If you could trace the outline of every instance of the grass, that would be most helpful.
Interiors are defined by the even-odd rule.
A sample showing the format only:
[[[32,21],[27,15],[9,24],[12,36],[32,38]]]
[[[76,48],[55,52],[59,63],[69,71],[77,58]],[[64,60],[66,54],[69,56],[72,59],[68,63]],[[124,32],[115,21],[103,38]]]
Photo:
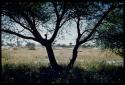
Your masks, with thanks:
[[[49,63],[47,55],[45,48],[42,48],[34,50],[29,50],[26,48],[18,48],[18,50],[11,50],[13,49],[3,50],[2,53],[2,61],[3,63],[18,64],[24,63],[29,64],[33,64],[31,63],[35,64],[40,63],[47,64]],[[86,67],[86,64],[92,64],[90,63],[100,62],[113,60],[115,61],[119,60],[123,60],[123,58],[115,54],[108,50],[93,49],[89,48],[80,48],[79,50],[78,57],[76,61],[77,63],[75,64],[80,64],[84,67]],[[72,54],[72,50],[67,48],[57,48],[53,50],[55,51],[54,52],[58,63],[61,64],[65,64],[65,65],[70,61]],[[4,58],[9,58],[8,60]],[[5,56],[7,57],[4,57]]]
[[[102,69],[97,70],[92,68],[88,70],[77,67],[74,67],[72,71],[69,74],[68,73],[66,78],[62,80],[61,73],[60,75],[55,72],[51,67],[40,67],[36,70],[33,70],[33,68],[27,65],[20,65],[16,66],[15,64],[8,64],[4,66],[2,74],[2,84],[10,84],[25,83],[32,84],[30,83],[36,84],[43,83],[58,84],[62,83],[75,84],[95,84],[95,83],[99,84],[103,83],[118,84],[122,84],[123,82],[123,68],[119,66],[107,66],[100,68]],[[65,68],[65,66],[62,67]]]
[[[49,65],[49,63],[45,49],[45,48],[38,49],[34,50],[29,50],[26,48],[19,48],[15,50],[8,49],[6,50],[2,50],[2,82],[3,84],[24,83],[36,83],[34,84],[43,83],[48,83],[55,84],[66,83],[73,84],[78,83],[83,84],[94,83],[101,84],[99,83],[122,84],[123,82],[123,66],[119,65],[117,66],[113,64],[107,64],[106,61],[110,61],[115,60],[113,61],[122,60],[123,62],[123,58],[115,54],[108,50],[92,49],[87,49],[89,48],[84,49],[80,48],[79,50],[78,57],[74,66],[73,70],[68,74],[66,78],[62,79],[62,76],[65,70],[66,65],[69,61],[71,58],[71,49],[61,49],[63,48],[54,49],[55,54],[58,62],[64,69],[62,73],[61,74],[57,74]]]

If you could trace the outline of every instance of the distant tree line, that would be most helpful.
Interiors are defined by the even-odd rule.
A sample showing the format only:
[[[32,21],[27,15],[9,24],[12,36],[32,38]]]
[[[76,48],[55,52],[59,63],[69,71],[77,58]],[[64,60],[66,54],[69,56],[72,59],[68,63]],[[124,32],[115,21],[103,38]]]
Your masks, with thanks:
[[[26,47],[30,50],[35,50],[36,48],[35,49],[35,44],[33,43],[28,42],[26,45]]]

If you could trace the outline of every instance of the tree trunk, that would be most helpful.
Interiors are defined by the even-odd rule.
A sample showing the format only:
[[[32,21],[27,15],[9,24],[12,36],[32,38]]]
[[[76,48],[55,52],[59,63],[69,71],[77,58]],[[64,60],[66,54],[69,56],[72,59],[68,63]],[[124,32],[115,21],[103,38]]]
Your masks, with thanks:
[[[77,57],[78,51],[77,51],[79,46],[77,45],[76,45],[73,50],[73,52],[72,59],[71,59],[69,64],[68,65],[67,70],[73,69],[72,68],[75,62]]]
[[[57,62],[56,61],[53,50],[51,45],[48,44],[46,47],[45,45],[47,52],[50,64],[51,65],[53,69],[57,71],[57,70],[60,71],[61,69]]]
[[[78,51],[77,52],[79,45],[76,45],[73,50],[72,60],[71,58],[70,62],[67,67],[65,72],[62,77],[62,82],[66,80],[65,79],[73,67],[74,64],[77,57]],[[64,80],[63,81],[63,79],[64,79]]]

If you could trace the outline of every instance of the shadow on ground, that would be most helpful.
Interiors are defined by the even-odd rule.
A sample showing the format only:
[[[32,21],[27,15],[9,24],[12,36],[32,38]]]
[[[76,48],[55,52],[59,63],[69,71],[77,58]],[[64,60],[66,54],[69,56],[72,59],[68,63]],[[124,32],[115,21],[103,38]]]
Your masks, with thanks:
[[[19,82],[19,84],[23,83],[27,84],[25,83],[31,84],[29,83],[36,84],[47,83],[56,84],[54,83],[58,84],[62,83],[67,84],[65,83],[72,84],[100,84],[100,83],[121,84],[123,83],[123,67],[117,66],[112,66],[104,67],[98,70],[92,70],[94,69],[89,70],[85,70],[78,67],[74,67],[72,71],[72,73],[71,71],[69,75],[68,73],[66,78],[62,80],[61,78],[61,74],[57,74],[57,72],[55,72],[55,71],[50,68],[52,67],[40,67],[39,69],[32,71],[34,70],[30,71],[32,70],[26,65],[15,66],[13,65],[8,64],[10,65],[5,65],[3,70],[2,71],[2,82],[0,83],[5,84],[16,84],[14,83],[18,84]],[[63,66],[63,69],[65,69],[65,66]]]

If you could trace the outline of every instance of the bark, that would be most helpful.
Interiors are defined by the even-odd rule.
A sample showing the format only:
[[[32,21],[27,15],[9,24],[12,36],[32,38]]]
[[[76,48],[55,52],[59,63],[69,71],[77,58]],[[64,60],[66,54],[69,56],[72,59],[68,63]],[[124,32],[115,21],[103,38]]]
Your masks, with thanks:
[[[59,71],[61,70],[61,68],[58,64],[55,58],[55,56],[51,45],[49,44],[48,44],[44,47],[46,47],[47,52],[50,64],[54,70]]]
[[[73,52],[72,59],[71,59],[69,64],[68,65],[67,70],[73,69],[72,68],[76,60],[78,52],[79,45],[76,45],[73,50]]]
[[[72,60],[71,58],[70,62],[67,67],[64,74],[62,76],[62,82],[66,80],[65,79],[71,70],[72,69],[77,57],[78,51],[77,51],[79,47],[79,45],[75,45],[74,49],[73,50]]]
[[[69,69],[72,68],[75,62],[77,57],[78,51],[77,51],[79,46],[77,45],[76,45],[73,50],[73,52],[72,59],[71,59],[69,64],[68,67]]]

